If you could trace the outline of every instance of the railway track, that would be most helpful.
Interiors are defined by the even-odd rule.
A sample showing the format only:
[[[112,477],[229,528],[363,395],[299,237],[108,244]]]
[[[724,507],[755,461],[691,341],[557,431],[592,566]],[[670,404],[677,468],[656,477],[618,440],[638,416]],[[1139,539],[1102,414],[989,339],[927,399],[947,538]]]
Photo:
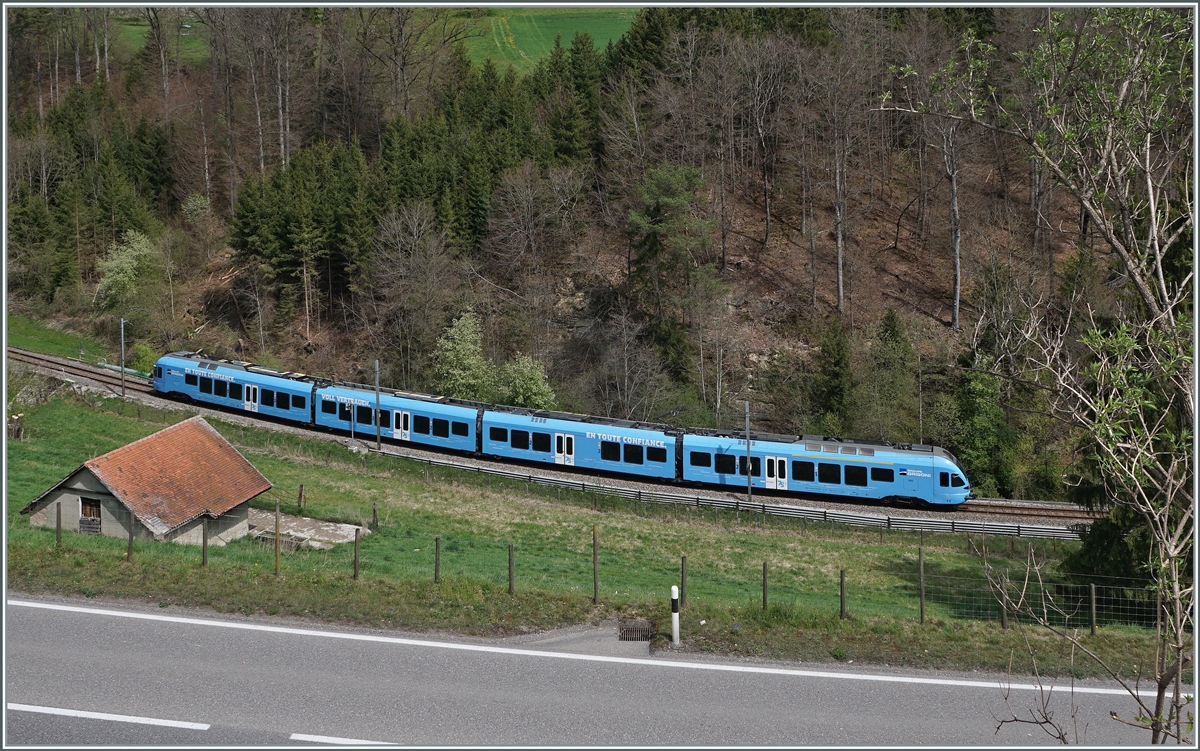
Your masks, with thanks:
[[[1017,516],[1027,518],[1046,518],[1066,523],[1079,522],[1090,522],[1104,515],[1059,503],[1039,503],[998,499],[976,499],[965,503],[958,509],[963,512],[1005,516]]]
[[[960,513],[973,513],[985,515],[1029,519],[1067,524],[1093,521],[1101,515],[1063,504],[1030,502],[999,499],[977,499],[964,503],[959,509]],[[85,362],[77,359],[52,356],[14,347],[7,347],[7,353],[10,360],[24,363],[67,378],[81,378],[103,385],[113,393],[120,394],[121,376],[118,370]],[[125,377],[125,393],[159,396],[153,389],[148,378],[127,373]],[[274,423],[262,421],[265,427],[274,428]],[[246,414],[240,414],[244,419],[255,419]]]
[[[52,356],[9,346],[6,351],[10,360],[24,363],[48,371],[68,377],[84,378],[108,387],[119,394],[122,384],[122,378],[119,368],[114,370],[103,366],[91,364],[78,359]],[[132,392],[146,394],[154,394],[150,379],[126,372],[124,379],[126,393]]]

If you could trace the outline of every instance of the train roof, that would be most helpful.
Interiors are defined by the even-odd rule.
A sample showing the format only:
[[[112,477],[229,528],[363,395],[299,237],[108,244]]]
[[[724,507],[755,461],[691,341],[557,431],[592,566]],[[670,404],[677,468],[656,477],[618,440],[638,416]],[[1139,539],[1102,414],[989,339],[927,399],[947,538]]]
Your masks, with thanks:
[[[923,444],[910,444],[858,439],[851,439],[808,434],[800,436],[780,434],[750,432],[751,441],[769,442],[790,444],[829,445],[848,446],[881,449],[901,453],[926,453],[944,457],[958,465],[958,460],[953,454],[941,447]],[[744,431],[723,430],[704,428],[689,428],[686,433],[698,436],[716,438],[726,438],[734,440],[745,440],[746,435]]]
[[[309,383],[329,383],[328,379],[297,372],[281,370],[258,365],[249,362],[210,357],[198,352],[174,352],[165,356],[194,361],[198,368],[214,370],[219,367],[226,369],[282,378]]]

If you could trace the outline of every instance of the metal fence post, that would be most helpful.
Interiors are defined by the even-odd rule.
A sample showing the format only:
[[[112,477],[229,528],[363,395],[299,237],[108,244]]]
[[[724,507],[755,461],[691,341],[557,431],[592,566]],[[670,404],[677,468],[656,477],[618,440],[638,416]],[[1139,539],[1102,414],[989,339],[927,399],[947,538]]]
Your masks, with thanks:
[[[1097,630],[1096,588],[1094,583],[1089,583],[1090,615],[1090,629],[1092,637],[1096,636]]]
[[[847,619],[846,593],[845,580],[845,570],[840,568],[840,619]]]
[[[925,621],[925,579],[924,570],[923,547],[918,547],[919,581],[919,607],[920,623],[923,625]]]

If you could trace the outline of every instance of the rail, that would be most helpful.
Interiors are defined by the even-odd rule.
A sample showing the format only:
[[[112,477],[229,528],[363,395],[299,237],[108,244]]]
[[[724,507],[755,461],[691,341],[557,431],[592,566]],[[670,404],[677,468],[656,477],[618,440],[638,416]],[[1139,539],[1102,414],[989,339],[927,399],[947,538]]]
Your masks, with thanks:
[[[1079,539],[1079,533],[1071,528],[1024,524],[983,522],[952,519],[933,519],[852,513],[787,505],[757,503],[687,494],[634,489],[592,482],[571,480],[517,471],[461,463],[449,458],[418,458],[385,450],[366,447],[369,452],[385,456],[408,459],[425,464],[481,473],[545,486],[601,495],[615,496],[640,502],[673,504],[760,513],[773,516],[843,524],[858,527],[879,527],[894,530],[995,535],[1049,539]]]

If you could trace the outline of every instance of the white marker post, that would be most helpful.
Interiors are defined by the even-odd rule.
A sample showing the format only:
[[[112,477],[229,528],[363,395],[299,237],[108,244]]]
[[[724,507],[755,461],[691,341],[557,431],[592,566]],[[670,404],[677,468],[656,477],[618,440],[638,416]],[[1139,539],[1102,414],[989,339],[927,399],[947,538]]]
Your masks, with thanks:
[[[680,645],[679,628],[679,587],[674,585],[671,588],[671,595],[672,643],[676,646]]]

